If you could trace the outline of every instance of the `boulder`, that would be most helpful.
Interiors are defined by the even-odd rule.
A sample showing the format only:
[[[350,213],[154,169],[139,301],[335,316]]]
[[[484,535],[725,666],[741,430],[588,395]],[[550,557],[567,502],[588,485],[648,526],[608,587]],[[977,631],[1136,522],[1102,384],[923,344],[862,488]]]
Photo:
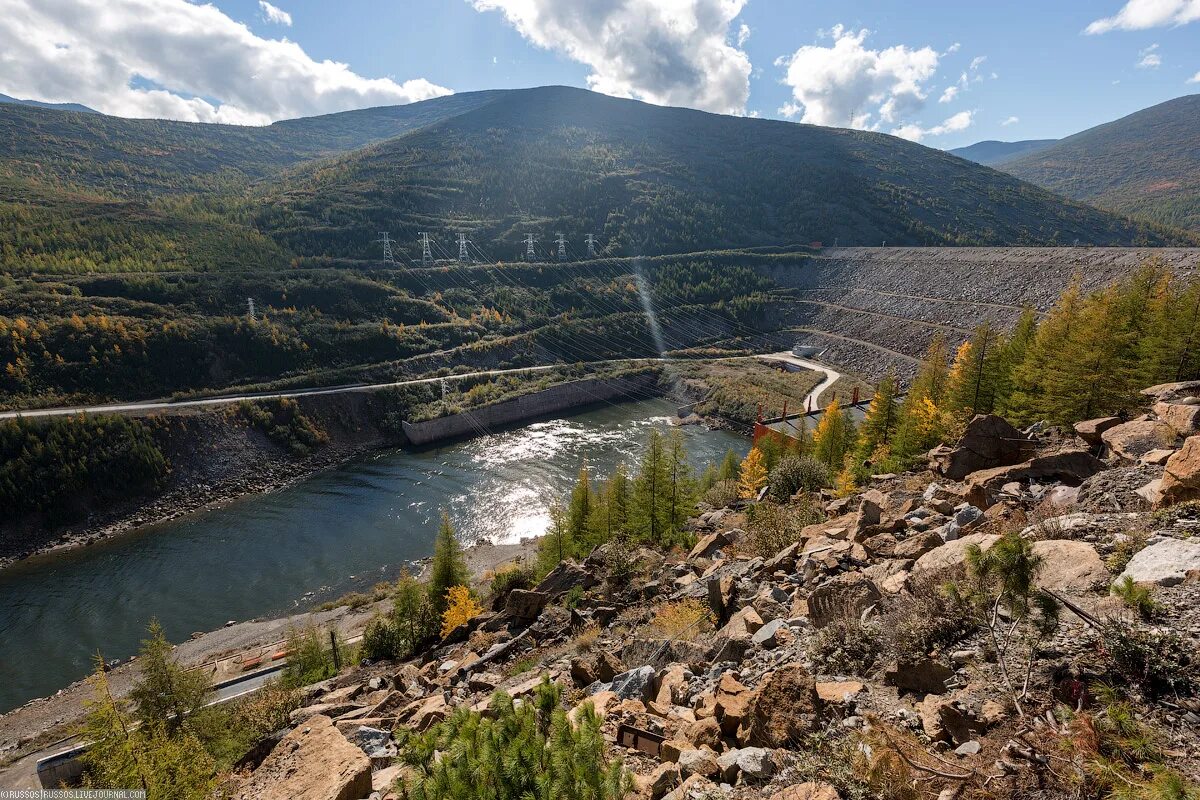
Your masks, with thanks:
[[[723,750],[721,726],[714,717],[708,717],[696,721],[686,726],[681,733],[682,738],[693,748],[708,748],[716,752]]]
[[[1118,579],[1122,580],[1126,577],[1132,578],[1135,583],[1152,583],[1162,586],[1173,586],[1184,582],[1189,571],[1200,570],[1200,540],[1164,539],[1147,546],[1134,555]]]
[[[234,795],[240,800],[359,800],[372,792],[372,762],[364,752],[346,739],[327,716],[317,715],[310,718],[285,736]]]
[[[985,731],[986,725],[975,717],[971,712],[959,703],[948,701],[943,698],[931,695],[920,704],[920,714],[925,732],[933,740],[947,740],[957,745],[969,741],[972,737]]]
[[[1139,463],[1147,465],[1158,466],[1164,466],[1171,456],[1174,454],[1175,450],[1171,449],[1156,449],[1148,452],[1139,459]]]
[[[779,646],[780,640],[786,634],[787,628],[787,623],[785,619],[780,618],[768,623],[758,630],[751,639],[753,644],[767,650],[772,650]]]
[[[772,794],[769,800],[841,800],[841,796],[835,787],[827,783],[811,781],[786,787]]]
[[[717,759],[723,781],[733,785],[740,777],[745,782],[760,782],[770,777],[774,770],[774,764],[769,750],[759,747],[748,747],[728,751]]]
[[[1159,488],[1159,495],[1161,504],[1171,504],[1187,500],[1200,498],[1200,436],[1191,436],[1186,439],[1182,447],[1169,457],[1164,466],[1164,471]]]
[[[1153,407],[1154,413],[1176,433],[1182,436],[1189,436],[1200,430],[1200,405],[1162,402],[1158,402]]]
[[[1077,435],[1090,445],[1099,446],[1102,442],[1102,435],[1106,431],[1121,424],[1122,420],[1118,417],[1112,416],[1078,422],[1073,426]]]
[[[830,705],[838,705],[850,702],[866,689],[865,685],[858,681],[838,681],[836,682],[817,682],[814,687],[817,695],[821,702]]]
[[[885,671],[884,683],[902,690],[922,694],[944,694],[947,690],[945,684],[954,674],[953,670],[932,659],[926,658],[913,661],[902,661],[895,664]]]
[[[1102,434],[1102,440],[1111,452],[1123,460],[1137,462],[1141,456],[1152,450],[1172,447],[1177,435],[1170,425],[1163,422],[1152,420],[1139,420],[1125,423],[1109,429]]]
[[[925,572],[936,572],[956,567],[964,563],[966,559],[966,553],[969,546],[974,544],[985,550],[991,547],[993,543],[999,539],[998,535],[978,533],[962,537],[952,542],[946,543],[928,552],[917,559],[911,571],[914,574]]]
[[[656,686],[655,702],[666,706],[677,705],[685,705],[689,696],[689,681],[692,675],[691,671],[682,664],[671,664],[670,666],[660,671],[657,677]]]
[[[917,559],[925,554],[942,546],[944,542],[938,534],[933,532],[917,532],[897,544],[892,553],[892,557],[898,559]]]
[[[673,763],[665,763],[660,765],[649,775],[637,776],[636,780],[640,796],[653,800],[659,800],[679,784],[681,777],[680,767]]]
[[[725,671],[719,680],[713,698],[713,715],[719,724],[724,735],[733,735],[746,720],[752,698],[752,692],[730,673]]]
[[[792,745],[814,730],[817,724],[817,708],[818,700],[813,679],[800,663],[795,663],[780,668],[766,675],[750,699],[747,718],[737,733],[739,741],[745,744],[763,747],[782,747]]]
[[[869,607],[879,602],[882,596],[879,590],[873,582],[858,573],[844,573],[815,589],[808,598],[808,614],[810,622],[817,628],[822,628],[840,619],[856,619]]]
[[[577,586],[587,589],[593,587],[598,582],[594,575],[586,569],[569,561],[562,561],[535,587],[535,591],[547,594],[553,599],[559,597]]]
[[[1185,381],[1160,384],[1141,390],[1141,394],[1161,402],[1188,402],[1195,403],[1197,400],[1196,396],[1200,393],[1200,381]]]
[[[730,543],[730,538],[726,532],[722,531],[716,531],[705,536],[700,539],[690,552],[688,558],[690,560],[700,558],[712,558],[715,552]]]
[[[1111,575],[1093,546],[1085,542],[1070,540],[1044,540],[1035,542],[1032,549],[1035,555],[1043,558],[1043,564],[1035,580],[1041,588],[1058,591],[1084,592],[1109,586]]]
[[[1077,485],[1087,478],[1107,468],[1106,463],[1083,449],[1066,448],[1055,452],[1036,456],[1027,461],[1014,465],[979,471],[967,477],[966,498],[969,503],[981,509],[988,508],[1005,485],[1012,482],[1022,482],[1032,480],[1050,480]]]
[[[936,457],[939,473],[952,480],[959,481],[974,472],[1019,463],[1033,455],[1033,443],[1022,433],[1001,417],[994,415],[977,415],[968,423],[962,436],[954,447],[943,449]]]
[[[717,777],[720,773],[720,768],[714,753],[704,749],[683,750],[678,756],[677,763],[682,775],[686,777],[696,775],[708,778]]]
[[[622,700],[634,699],[639,700],[651,700],[655,673],[653,666],[645,665],[614,676],[612,680],[611,690]]]
[[[538,618],[549,601],[550,595],[545,592],[517,589],[513,589],[508,593],[505,610],[508,614],[523,622],[532,622]]]
[[[748,639],[765,624],[762,619],[752,606],[746,606],[730,616],[729,621],[716,633],[717,637],[742,639]]]

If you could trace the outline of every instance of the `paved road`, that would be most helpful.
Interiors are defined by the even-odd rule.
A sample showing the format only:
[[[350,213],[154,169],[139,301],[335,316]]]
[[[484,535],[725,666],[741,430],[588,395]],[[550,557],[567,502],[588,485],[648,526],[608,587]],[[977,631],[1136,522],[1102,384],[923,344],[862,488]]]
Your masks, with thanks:
[[[163,400],[94,405],[19,410],[0,412],[0,420],[7,419],[67,416],[83,414],[134,413],[148,411],[228,405],[246,400],[287,399],[352,392],[367,392],[396,387],[508,374],[514,374],[545,371],[573,365],[567,364],[553,364],[528,367],[493,370],[484,370],[438,377],[420,378],[373,384],[360,384],[302,389],[265,393],[252,393],[177,401]],[[659,357],[615,359],[587,362],[588,366],[686,361],[693,359]],[[757,356],[733,356],[703,360],[710,361],[752,358]],[[784,357],[790,354],[775,354]]]

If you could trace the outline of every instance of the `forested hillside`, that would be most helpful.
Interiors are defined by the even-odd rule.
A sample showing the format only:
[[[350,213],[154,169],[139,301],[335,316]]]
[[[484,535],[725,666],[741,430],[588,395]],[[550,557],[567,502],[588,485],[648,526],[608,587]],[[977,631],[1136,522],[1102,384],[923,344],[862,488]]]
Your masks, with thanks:
[[[310,256],[378,260],[378,231],[410,244],[418,231],[430,230],[444,242],[463,229],[483,251],[505,260],[515,256],[523,233],[566,233],[578,250],[584,233],[595,233],[610,254],[634,255],[815,242],[848,244],[1051,244],[1074,241],[1120,245],[1178,242],[1181,235],[1085,207],[932,149],[881,134],[709,114],[617,99],[577,89],[549,88],[471,93],[417,103],[281,122],[261,128],[128,119],[16,105],[0,105],[0,268],[11,274],[279,268]]]
[[[1166,102],[1060,140],[1051,147],[1003,163],[998,168],[1057,193],[1119,213],[1200,232],[1200,95],[1191,95]]]
[[[1050,244],[1077,239],[1121,244],[1168,241],[1173,236],[1069,202],[1031,186],[932,149],[884,135],[659,107],[563,87],[505,92],[486,105],[415,132],[326,161],[299,167],[284,180],[264,185],[255,223],[295,253],[362,258],[372,256],[376,231],[388,229],[401,240],[411,240],[419,230],[468,230],[477,243],[512,258],[524,233],[565,233],[577,242],[590,231],[620,254],[676,252],[709,248],[816,241],[865,244]]]

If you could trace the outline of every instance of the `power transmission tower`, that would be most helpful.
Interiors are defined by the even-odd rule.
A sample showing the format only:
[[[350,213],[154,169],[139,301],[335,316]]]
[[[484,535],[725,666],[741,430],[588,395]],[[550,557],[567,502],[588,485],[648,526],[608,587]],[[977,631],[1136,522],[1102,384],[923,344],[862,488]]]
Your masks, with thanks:
[[[379,233],[381,238],[377,241],[382,244],[384,261],[389,264],[394,265],[395,261],[391,245],[392,243],[388,232],[384,231]]]
[[[252,298],[247,297],[248,318],[253,323],[256,319],[256,311],[254,302]]]
[[[524,238],[526,247],[525,252],[525,256],[526,260],[531,261],[536,260],[535,243],[538,239],[532,234],[526,234]]]
[[[432,263],[433,259],[431,251],[430,235],[428,233],[422,232],[418,234],[422,245],[422,264],[427,265]]]
[[[567,256],[566,251],[566,239],[564,234],[556,234],[557,253],[557,257],[560,261],[565,260]]]
[[[458,233],[458,239],[459,251],[458,260],[461,262],[466,262],[471,261],[468,250],[468,241],[465,233]]]
[[[594,234],[590,233],[586,235],[586,240],[587,254],[589,258],[594,258],[596,255],[596,243]]]

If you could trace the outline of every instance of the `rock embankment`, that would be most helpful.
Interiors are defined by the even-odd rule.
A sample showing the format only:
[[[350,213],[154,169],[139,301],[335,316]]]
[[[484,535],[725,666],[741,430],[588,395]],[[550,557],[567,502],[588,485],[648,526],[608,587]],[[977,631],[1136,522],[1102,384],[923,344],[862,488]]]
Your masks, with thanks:
[[[610,748],[634,772],[637,795],[648,800],[768,797],[777,800],[878,796],[885,786],[921,786],[921,796],[1074,797],[1080,781],[1104,779],[1091,758],[1124,746],[1109,721],[1130,707],[1137,731],[1155,742],[1154,765],[1132,760],[1113,767],[1132,785],[1149,785],[1166,768],[1192,782],[1200,778],[1200,682],[1192,656],[1200,645],[1200,555],[1191,536],[1200,525],[1200,510],[1120,488],[1154,481],[1200,442],[1200,432],[1185,426],[1162,434],[1183,412],[1157,406],[1142,419],[1082,422],[1077,431],[1041,428],[1015,431],[989,416],[974,419],[959,445],[931,453],[931,471],[876,477],[868,489],[844,498],[801,493],[780,509],[823,508],[823,520],[789,532],[785,540],[767,538],[745,503],[704,512],[690,522],[698,541],[690,551],[616,553],[604,544],[582,563],[563,562],[536,588],[513,593],[501,610],[482,613],[414,661],[361,666],[311,690],[308,705],[294,713],[295,730],[328,723],[376,764],[371,797],[399,797],[400,769],[390,762],[406,731],[426,731],[459,708],[485,710],[494,690],[529,699],[544,675],[565,687],[572,720],[589,704],[599,716]],[[1043,619],[1009,595],[979,614],[972,598],[994,586],[971,566],[996,547],[1011,554],[1023,541],[1037,566],[1031,596],[1053,599],[1059,615]],[[277,769],[287,750],[243,777],[269,797],[303,790],[300,774]],[[1154,601],[1149,607],[1111,588],[1126,575]],[[1150,399],[1188,407],[1189,386],[1175,385]],[[636,563],[636,580],[620,581],[608,565]],[[314,758],[334,771],[342,743]],[[1081,724],[1096,737],[1080,739]]]

